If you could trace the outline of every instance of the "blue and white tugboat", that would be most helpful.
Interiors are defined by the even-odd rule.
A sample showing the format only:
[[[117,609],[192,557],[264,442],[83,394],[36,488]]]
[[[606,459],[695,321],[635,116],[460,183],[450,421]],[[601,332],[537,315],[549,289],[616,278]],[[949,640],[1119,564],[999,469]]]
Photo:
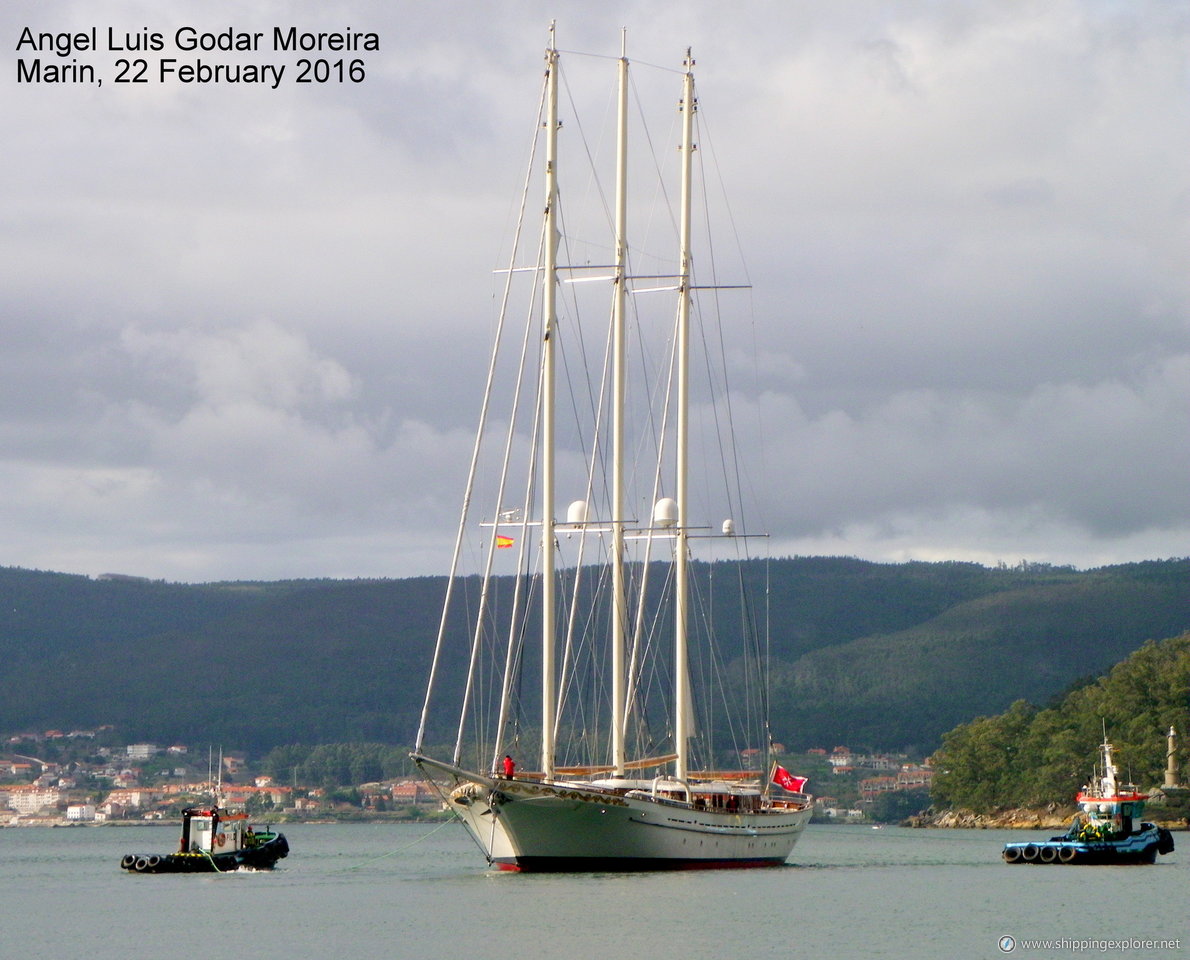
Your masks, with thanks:
[[[1148,795],[1140,793],[1135,785],[1129,783],[1119,784],[1112,756],[1112,748],[1106,737],[1100,748],[1100,772],[1075,798],[1080,808],[1066,834],[1046,841],[1017,842],[1004,845],[1002,856],[1006,863],[1079,864],[1154,864],[1157,855],[1173,852],[1174,844],[1170,830],[1140,820]]]

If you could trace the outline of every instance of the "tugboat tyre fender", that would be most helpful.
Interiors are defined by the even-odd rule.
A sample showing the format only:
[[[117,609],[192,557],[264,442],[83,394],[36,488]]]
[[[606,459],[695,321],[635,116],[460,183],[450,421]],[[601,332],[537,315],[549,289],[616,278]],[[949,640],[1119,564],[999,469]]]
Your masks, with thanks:
[[[1077,855],[1076,849],[1072,847],[1062,847],[1058,853],[1058,857],[1061,863],[1066,864],[1072,863]]]
[[[1171,832],[1167,829],[1162,827],[1158,829],[1158,852],[1164,855],[1173,852],[1174,848],[1174,839]]]
[[[161,857],[157,855],[152,855],[147,858],[147,865],[149,869],[154,869],[161,863]]]
[[[1006,846],[1002,852],[1002,856],[1006,863],[1012,864],[1021,860],[1022,856],[1022,852],[1020,847],[1012,846]]]
[[[1048,845],[1040,847],[1039,853],[1039,860],[1043,863],[1052,863],[1056,860],[1058,852],[1057,848]]]
[[[134,867],[137,872],[141,872],[145,871],[148,865],[148,858],[144,857],[138,857],[135,862]]]
[[[1040,848],[1035,844],[1031,843],[1024,846],[1022,853],[1023,859],[1027,862],[1035,862],[1040,854]]]
[[[122,869],[129,870],[134,868],[137,860],[137,856],[129,854],[123,857],[120,862],[120,866]]]

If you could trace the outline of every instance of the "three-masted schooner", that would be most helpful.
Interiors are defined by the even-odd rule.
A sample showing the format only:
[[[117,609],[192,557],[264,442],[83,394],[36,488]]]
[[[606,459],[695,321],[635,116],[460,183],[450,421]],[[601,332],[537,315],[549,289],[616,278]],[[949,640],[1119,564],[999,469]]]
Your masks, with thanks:
[[[564,236],[558,183],[559,55],[551,29],[539,126],[544,139],[545,196],[538,265],[530,268],[539,324],[521,340],[519,366],[532,397],[532,417],[519,428],[510,414],[503,466],[493,484],[495,501],[481,558],[482,578],[457,575],[481,454],[494,445],[482,430],[476,443],[434,660],[413,758],[494,865],[513,870],[657,869],[775,865],[784,863],[812,813],[803,781],[774,766],[775,782],[767,776],[769,746],[743,751],[762,760],[761,771],[731,773],[691,769],[690,743],[694,732],[688,641],[692,631],[690,540],[713,535],[690,524],[691,373],[693,280],[691,251],[695,101],[693,63],[688,51],[681,74],[680,131],[681,180],[676,271],[645,276],[630,269],[627,219],[629,60],[618,57],[616,196],[608,217],[613,228],[611,263],[559,263]],[[592,476],[599,465],[610,460],[610,479],[599,490],[588,476],[585,493],[557,520],[559,352],[559,295],[566,282],[604,278],[612,291],[603,385],[599,386],[593,435],[610,436],[587,461]],[[632,420],[627,408],[629,296],[645,289],[672,289],[678,300],[668,346],[666,385],[676,400],[662,405],[658,461],[650,486],[652,508],[643,524],[634,518],[640,499],[630,495],[626,452]],[[449,761],[426,746],[432,694],[446,669],[449,609],[462,590],[474,615],[469,655],[454,660],[466,677],[456,685],[464,707]],[[647,724],[640,698],[650,628],[663,611],[673,630],[666,654],[673,671],[667,689],[670,702],[661,755],[640,756],[631,731]],[[581,657],[570,641],[579,626],[598,621],[604,636],[597,646],[611,673],[600,689],[608,705],[606,718],[565,714],[562,701],[577,696],[560,677]],[[520,668],[540,656],[540,770],[517,773],[508,752]],[[585,744],[601,734],[600,754],[566,766],[558,757],[560,727],[579,728]],[[493,581],[496,553],[509,547],[525,558],[526,573]],[[481,748],[472,714],[487,711],[497,733]],[[486,699],[478,692],[480,675],[504,666],[497,693]],[[494,648],[485,629],[510,610],[503,648]],[[518,449],[532,463],[524,481],[514,480],[507,463]],[[606,573],[595,574],[584,551],[593,540],[607,557]],[[671,599],[664,604],[646,600],[650,577],[662,581]],[[531,610],[541,634],[540,653],[525,651]],[[562,544],[578,543],[578,555],[568,568],[558,555]],[[579,610],[606,583],[609,599],[596,602],[596,614]],[[484,406],[487,415],[493,384],[502,379],[493,359]],[[665,551],[668,573],[656,574],[652,550]],[[744,542],[730,520],[715,537]],[[643,545],[645,559],[629,561],[629,550]],[[504,508],[516,496],[522,506]]]

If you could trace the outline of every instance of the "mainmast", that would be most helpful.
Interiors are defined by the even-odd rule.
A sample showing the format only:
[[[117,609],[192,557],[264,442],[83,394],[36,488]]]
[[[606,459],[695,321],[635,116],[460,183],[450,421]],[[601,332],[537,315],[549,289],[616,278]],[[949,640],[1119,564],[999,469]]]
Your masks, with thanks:
[[[555,765],[556,712],[555,642],[556,620],[555,582],[555,522],[554,513],[555,491],[555,347],[554,338],[557,315],[557,261],[559,241],[556,168],[558,119],[558,89],[557,84],[558,54],[551,22],[549,46],[546,53],[547,75],[547,107],[545,169],[546,179],[544,255],[543,271],[542,437],[541,497],[542,501],[542,704],[541,767],[546,780],[552,779]]]
[[[677,520],[675,546],[675,709],[674,730],[676,759],[674,776],[685,781],[688,771],[688,741],[693,732],[689,685],[688,656],[688,472],[690,327],[691,283],[691,237],[693,117],[696,108],[693,71],[694,61],[688,48],[686,57],[682,104],[681,188],[678,315],[677,319],[678,401],[676,452],[676,482]]]
[[[627,270],[627,147],[628,61],[626,54],[626,35],[622,34],[622,54],[619,62],[616,203],[615,218],[615,277],[613,307],[613,457],[612,536],[613,619],[612,630],[612,760],[615,775],[622,776],[626,769],[626,672],[625,657],[628,622],[627,590],[624,566],[625,524],[624,456],[625,438],[625,317]]]

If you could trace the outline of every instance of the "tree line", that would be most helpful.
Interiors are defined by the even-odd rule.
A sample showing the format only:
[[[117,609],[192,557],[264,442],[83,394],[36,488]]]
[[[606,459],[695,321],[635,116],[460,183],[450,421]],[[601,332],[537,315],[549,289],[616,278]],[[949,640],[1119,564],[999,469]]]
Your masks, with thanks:
[[[246,582],[195,585],[109,580],[0,567],[0,729],[15,732],[117,725],[126,742],[219,743],[261,755],[281,745],[357,742],[410,745],[415,735],[446,582],[444,576],[393,580]],[[745,615],[731,587],[740,579],[771,615],[762,639],[769,676],[769,714],[772,737],[792,750],[846,744],[858,749],[931,753],[945,732],[977,715],[993,716],[1020,698],[1041,704],[1087,674],[1103,672],[1151,638],[1174,636],[1190,623],[1190,560],[1157,561],[1082,571],[1033,565],[994,569],[968,563],[879,564],[846,557],[801,557],[695,566],[695,576],[709,575],[720,585],[709,608],[721,637],[739,632]],[[724,653],[717,702],[741,702],[754,693],[757,664],[731,663]],[[453,741],[456,718],[435,711],[427,739]],[[467,634],[463,630],[446,638],[452,655],[465,665]],[[522,716],[537,716],[537,685],[525,683]],[[434,705],[457,702],[458,690],[442,689]],[[715,742],[737,746],[724,726]],[[531,643],[524,658],[530,666],[538,653]]]
[[[1190,731],[1190,632],[1162,641],[1150,641],[1099,678],[1076,686],[1051,706],[1040,708],[1020,699],[1001,714],[977,718],[946,733],[934,758],[936,770],[931,795],[936,805],[982,813],[1016,807],[1028,807],[1069,802],[1090,777],[1104,733],[1113,744],[1115,760],[1123,775],[1143,788],[1162,784],[1166,761],[1166,733],[1172,725],[1184,742]]]

